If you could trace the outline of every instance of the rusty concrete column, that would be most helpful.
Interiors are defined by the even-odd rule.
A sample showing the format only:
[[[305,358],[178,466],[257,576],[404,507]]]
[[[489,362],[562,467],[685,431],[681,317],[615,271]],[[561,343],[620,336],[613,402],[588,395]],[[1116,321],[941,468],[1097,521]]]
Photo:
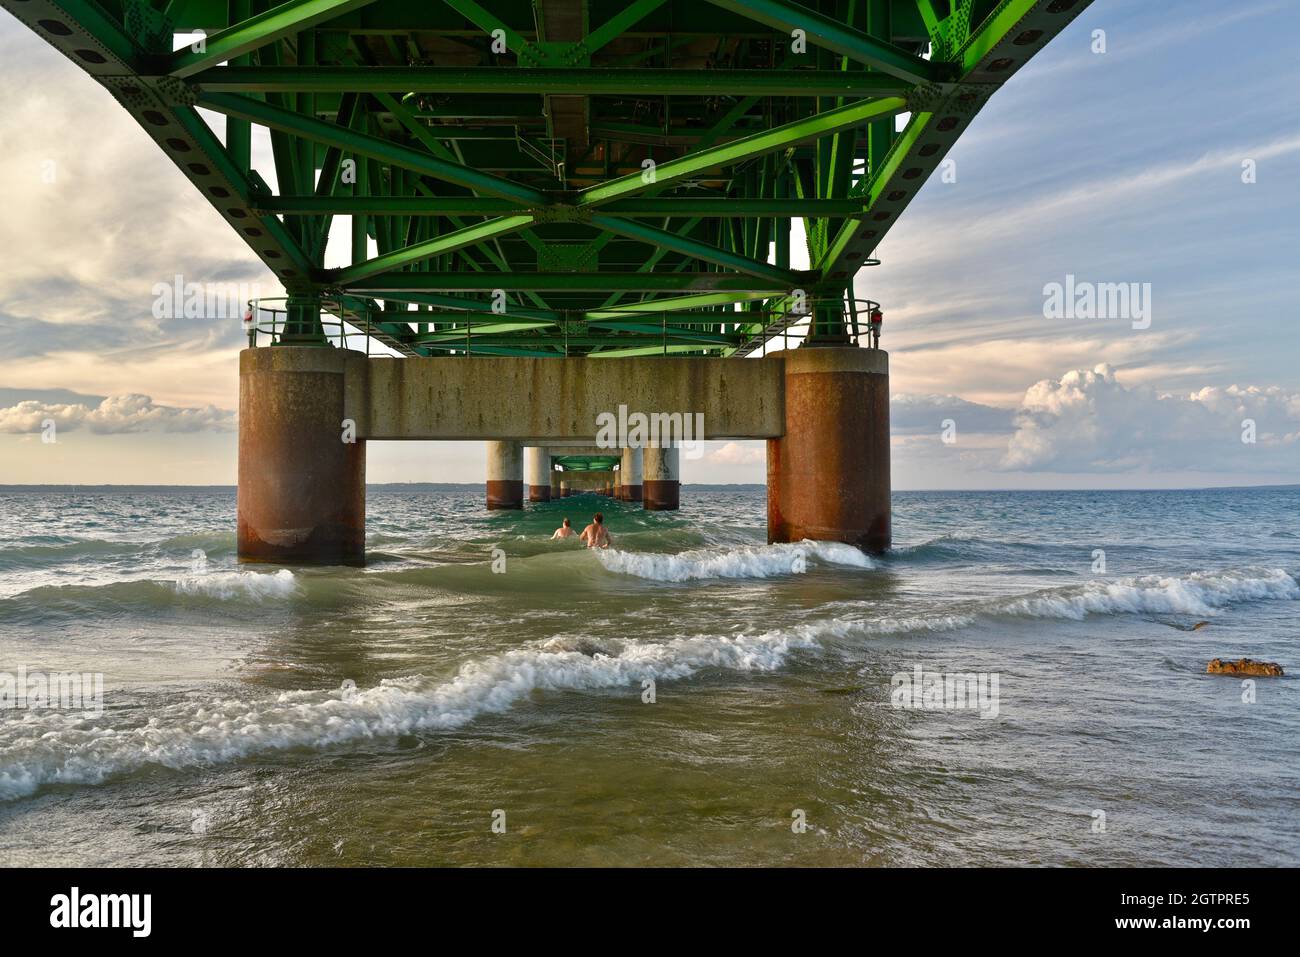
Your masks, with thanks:
[[[523,445],[517,441],[490,441],[485,443],[487,456],[486,495],[488,510],[522,508],[523,498]]]
[[[622,487],[622,497],[624,501],[639,502],[643,501],[643,479],[642,475],[643,463],[642,448],[624,448],[622,452],[620,471]]]
[[[568,480],[561,480],[561,497],[570,497],[572,493],[572,488]]]
[[[542,502],[549,501],[551,497],[551,485],[550,480],[551,462],[549,453],[545,448],[529,447],[526,451],[527,489],[527,497],[530,502]]]
[[[316,564],[363,564],[365,559],[365,440],[349,441],[344,409],[346,360],[365,357],[362,353],[334,348],[277,346],[245,349],[240,353],[240,392],[237,513],[237,554],[240,561]]]
[[[846,542],[874,552],[889,548],[891,536],[888,355],[880,350],[845,347],[805,347],[779,353],[785,364],[784,435],[767,443],[768,542],[790,542],[805,539]]]
[[[679,449],[672,446],[659,447],[652,445],[644,449],[643,464],[644,473],[643,484],[643,507],[648,510],[675,510],[679,508],[680,498],[680,468]]]
[[[560,477],[561,473],[552,469],[549,473],[550,499],[554,500],[560,498],[562,495],[561,478]]]

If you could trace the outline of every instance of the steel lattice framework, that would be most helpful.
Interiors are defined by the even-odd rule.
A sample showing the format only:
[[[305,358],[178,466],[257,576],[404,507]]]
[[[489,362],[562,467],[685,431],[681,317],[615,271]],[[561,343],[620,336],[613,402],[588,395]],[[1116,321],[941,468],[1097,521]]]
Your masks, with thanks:
[[[108,89],[283,283],[289,295],[284,342],[324,342],[321,313],[333,313],[404,354],[595,355],[744,354],[805,318],[815,339],[848,340],[857,325],[852,279],[989,96],[1089,4],[1089,0],[635,0],[35,0],[0,0],[1,4]],[[324,256],[333,218],[351,218],[351,265],[327,269]],[[268,129],[278,189],[272,190],[251,164],[252,126]],[[802,219],[809,269],[791,268],[791,223]],[[224,136],[218,136],[200,109],[225,115]],[[177,33],[206,35],[173,51]]]

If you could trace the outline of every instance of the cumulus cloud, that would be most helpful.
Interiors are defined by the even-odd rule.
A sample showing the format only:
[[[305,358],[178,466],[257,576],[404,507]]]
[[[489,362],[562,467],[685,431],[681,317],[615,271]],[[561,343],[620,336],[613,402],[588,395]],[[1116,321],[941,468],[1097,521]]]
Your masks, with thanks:
[[[756,446],[744,445],[733,440],[707,454],[706,459],[710,462],[725,465],[742,465],[763,464],[766,460],[766,451],[763,445]]]
[[[206,431],[229,432],[235,429],[236,413],[210,405],[200,408],[188,408],[158,405],[148,395],[124,394],[105,398],[96,405],[80,402],[70,403],[50,402],[37,399],[24,400],[7,407],[0,407],[0,433],[18,434],[40,432],[47,420],[52,420],[59,430],[71,431],[83,427],[100,434],[132,433],[148,431],[183,433]]]
[[[1102,472],[1196,470],[1276,471],[1300,466],[1300,394],[1277,387],[1208,387],[1189,393],[1161,392],[1146,386],[1126,387],[1108,364],[1101,364],[1090,370],[1074,370],[1056,379],[1042,379],[1027,390],[1015,417],[1016,427],[1000,466],[1005,470],[1065,472]]]

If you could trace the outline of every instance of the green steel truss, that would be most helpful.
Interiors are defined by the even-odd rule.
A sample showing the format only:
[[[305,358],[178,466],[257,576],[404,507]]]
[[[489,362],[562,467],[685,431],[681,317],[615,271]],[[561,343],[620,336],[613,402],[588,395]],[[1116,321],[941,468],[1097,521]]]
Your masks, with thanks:
[[[842,341],[856,332],[852,279],[988,97],[1090,3],[1082,0],[436,0],[2,0],[1,4],[106,88],[284,284],[289,296],[281,342],[323,343],[322,310],[404,354],[596,355],[743,354],[805,319],[815,339]],[[251,166],[253,126],[268,130],[277,190]],[[335,217],[348,217],[351,247],[325,256]],[[792,255],[792,222],[801,221],[807,256]]]
[[[616,455],[611,456],[567,454],[567,455],[552,456],[552,464],[561,466],[565,472],[584,472],[611,471],[620,461],[620,456]]]

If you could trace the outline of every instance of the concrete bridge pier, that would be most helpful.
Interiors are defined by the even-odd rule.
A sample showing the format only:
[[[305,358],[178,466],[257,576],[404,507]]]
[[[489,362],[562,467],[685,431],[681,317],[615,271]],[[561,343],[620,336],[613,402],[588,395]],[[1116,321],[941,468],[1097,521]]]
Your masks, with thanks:
[[[620,468],[622,500],[630,502],[641,502],[643,498],[643,453],[641,448],[623,448],[621,457]]]
[[[530,447],[526,448],[527,497],[529,502],[545,502],[551,500],[551,483],[550,476],[551,468],[549,452],[544,448]]]
[[[365,556],[365,439],[355,437],[356,425],[345,422],[345,363],[351,358],[365,359],[363,352],[306,346],[246,349],[241,352],[237,514],[237,554],[241,561],[361,565]]]
[[[804,347],[779,353],[784,360],[784,427],[781,436],[767,439],[768,542],[790,542],[805,539],[845,542],[875,553],[889,548],[891,537],[888,354],[880,350],[837,347]]]
[[[674,446],[657,447],[652,445],[644,449],[643,462],[643,501],[645,510],[677,510],[680,503],[680,450]]]
[[[520,441],[490,441],[485,443],[487,456],[486,497],[488,510],[509,509],[521,509],[523,504],[523,447]]]
[[[554,471],[550,464],[549,456],[547,456],[547,463],[549,479],[550,495],[551,500],[559,499],[563,495],[560,474],[558,471]]]
[[[572,489],[570,483],[566,480],[561,480],[561,497],[570,497],[572,493]]]

